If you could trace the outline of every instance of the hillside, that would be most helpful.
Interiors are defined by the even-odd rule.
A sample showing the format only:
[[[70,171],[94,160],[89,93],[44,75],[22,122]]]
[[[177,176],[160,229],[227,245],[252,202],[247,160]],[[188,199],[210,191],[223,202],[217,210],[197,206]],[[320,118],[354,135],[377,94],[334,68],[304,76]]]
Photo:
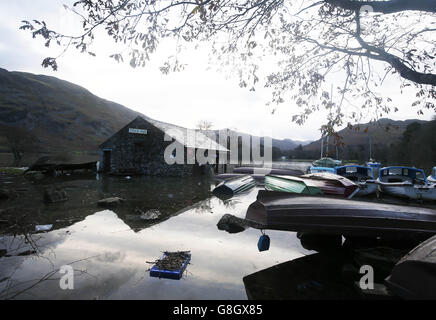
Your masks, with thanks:
[[[96,150],[97,146],[108,137],[137,116],[138,113],[119,104],[99,98],[80,86],[53,77],[20,72],[10,72],[0,68],[0,124],[27,129],[39,139],[40,150],[49,151]]]
[[[37,138],[36,149],[41,152],[97,151],[98,145],[130,121],[140,114],[122,105],[97,97],[86,89],[66,81],[53,77],[20,72],[11,72],[0,68],[0,129],[9,126],[15,128],[24,128]],[[373,123],[361,124],[359,131],[344,129],[339,132],[343,138],[344,146],[338,149],[339,158],[346,159],[369,159],[369,137],[372,141],[372,153],[375,158],[386,158],[386,151],[390,146],[399,142],[407,125],[413,122],[425,123],[425,121],[417,120],[395,121],[388,119],[382,119]],[[319,158],[320,152],[320,140],[309,143],[301,141],[294,141],[290,139],[272,139],[277,155],[287,155],[290,151],[293,158]],[[332,156],[336,156],[336,150],[331,139],[329,150]],[[249,136],[244,133],[231,131],[230,135]],[[0,151],[6,151],[6,147],[0,138]],[[219,130],[210,130],[209,134],[214,137]],[[304,148],[296,148],[301,144]],[[387,132],[386,126],[390,128]]]
[[[373,158],[378,159],[384,156],[386,149],[392,145],[399,143],[407,126],[413,122],[422,123],[427,123],[428,121],[413,119],[401,121],[397,121],[389,119],[383,118],[376,122],[372,122],[359,125],[359,130],[346,128],[338,132],[343,139],[344,146],[340,147],[338,151],[340,159],[369,159],[369,146],[371,141]],[[314,158],[320,158],[321,138],[303,147],[303,151],[306,156],[310,156]],[[336,148],[333,139],[329,140],[329,154],[334,157],[336,156]],[[324,152],[326,148],[326,142],[324,139]]]
[[[290,139],[278,139],[272,138],[272,146],[279,149],[284,152],[292,150],[299,146],[300,144],[304,146],[311,142],[307,141],[298,141]],[[251,136],[252,138],[258,136],[255,136],[245,133],[228,129],[226,129],[228,133],[229,136],[237,136],[242,138],[243,139]],[[207,130],[207,135],[212,138],[217,140],[218,141],[219,130]],[[263,136],[260,141],[261,141],[261,144],[263,140]]]
[[[86,89],[72,83],[53,77],[21,72],[11,72],[0,68],[0,126],[11,126],[17,128],[23,128],[30,131],[39,140],[37,148],[41,151],[59,152],[70,151],[96,151],[98,145],[126,124],[135,118],[139,113],[119,104],[97,97]],[[273,138],[273,145],[282,150],[290,150],[296,147],[301,142],[295,142],[290,139],[279,140]],[[0,151],[7,149],[0,144]],[[237,133],[244,136],[244,133]]]

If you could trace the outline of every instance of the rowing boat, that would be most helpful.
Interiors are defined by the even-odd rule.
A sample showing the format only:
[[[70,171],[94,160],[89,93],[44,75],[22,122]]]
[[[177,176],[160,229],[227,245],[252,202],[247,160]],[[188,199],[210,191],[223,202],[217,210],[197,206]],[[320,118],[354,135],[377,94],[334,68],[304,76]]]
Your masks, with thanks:
[[[357,193],[359,189],[357,185],[351,181],[341,176],[325,172],[308,174],[298,177],[271,175],[267,175],[265,178],[265,190],[307,194],[321,194],[332,195],[351,198]]]
[[[233,173],[252,174],[261,174],[265,175],[270,174],[284,175],[295,176],[299,176],[304,174],[304,172],[300,170],[294,169],[282,169],[278,168],[258,167],[238,167],[233,169]]]
[[[243,193],[251,189],[256,186],[256,181],[249,175],[244,175],[240,177],[239,176],[224,181],[218,184],[214,189],[212,193],[219,198],[223,199],[227,199],[232,197],[237,194]]]
[[[417,233],[436,234],[436,210],[420,207],[394,205],[381,203],[341,199],[323,196],[306,195],[260,190],[256,200],[247,208],[246,219],[257,223],[267,229],[290,231],[316,231],[339,234],[346,236],[382,236],[392,234],[410,236]]]

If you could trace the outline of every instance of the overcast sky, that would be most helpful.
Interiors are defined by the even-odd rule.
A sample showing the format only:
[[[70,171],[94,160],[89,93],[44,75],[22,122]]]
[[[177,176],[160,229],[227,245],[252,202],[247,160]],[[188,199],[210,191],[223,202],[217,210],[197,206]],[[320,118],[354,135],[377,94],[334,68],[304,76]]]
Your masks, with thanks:
[[[18,29],[22,20],[38,19],[46,21],[48,25],[77,33],[79,27],[71,14],[63,8],[62,4],[70,5],[75,1],[57,0],[20,0],[8,1],[2,0],[0,4],[0,67],[12,71],[21,71],[54,76],[74,83],[84,87],[99,97],[116,102],[158,120],[165,121],[193,129],[199,120],[208,120],[212,122],[215,129],[230,128],[257,135],[270,135],[276,138],[290,138],[296,140],[316,140],[320,135],[319,128],[326,116],[320,112],[308,120],[304,126],[299,126],[291,122],[292,115],[296,113],[296,106],[290,101],[283,104],[275,113],[271,115],[271,108],[265,105],[270,97],[270,92],[262,87],[254,92],[239,88],[238,79],[208,68],[208,50],[190,50],[184,53],[185,61],[188,65],[183,72],[163,76],[158,69],[162,62],[159,58],[169,55],[173,47],[170,43],[157,52],[157,56],[147,67],[133,69],[127,64],[117,64],[114,60],[107,57],[114,45],[105,39],[99,39],[95,51],[99,55],[95,58],[72,50],[66,53],[59,61],[59,70],[54,72],[41,66],[42,59],[48,56],[56,56],[59,52],[59,47],[45,48],[42,39],[32,39],[30,33]],[[398,83],[388,83],[385,88],[394,98],[400,110],[389,117],[400,120],[415,118],[429,120],[433,116],[430,111],[419,117],[414,109],[409,106],[414,96],[398,96]]]

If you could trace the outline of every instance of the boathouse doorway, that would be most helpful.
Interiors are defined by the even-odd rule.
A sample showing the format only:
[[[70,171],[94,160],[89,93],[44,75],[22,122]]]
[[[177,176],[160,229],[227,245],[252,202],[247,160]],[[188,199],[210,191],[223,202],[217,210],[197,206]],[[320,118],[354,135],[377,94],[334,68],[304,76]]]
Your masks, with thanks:
[[[104,167],[104,171],[106,172],[110,172],[111,170],[111,150],[104,150],[103,157]]]
[[[197,162],[196,162],[193,167],[193,175],[200,176],[202,176],[206,174],[206,165],[202,165]]]

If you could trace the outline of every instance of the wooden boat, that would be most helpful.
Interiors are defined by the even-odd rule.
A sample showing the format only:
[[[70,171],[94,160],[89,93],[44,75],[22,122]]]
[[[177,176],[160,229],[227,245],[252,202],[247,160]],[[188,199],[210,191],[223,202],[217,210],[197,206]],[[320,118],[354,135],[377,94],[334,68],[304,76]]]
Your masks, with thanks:
[[[316,189],[321,190],[323,194],[352,198],[358,191],[358,186],[351,181],[341,176],[324,172],[322,173],[316,173],[303,175],[298,177],[267,175],[265,178],[265,189],[272,191],[277,191],[310,194],[320,194]]]
[[[246,174],[238,173],[222,173],[224,174],[219,174],[214,176],[214,179],[219,182],[225,181],[230,179],[235,178],[246,176]],[[265,175],[263,174],[250,174],[251,177],[256,181],[257,185],[264,185]]]
[[[306,195],[259,190],[257,200],[251,204],[247,210],[246,219],[257,223],[267,229],[308,232],[314,231],[326,233],[341,234],[345,236],[387,236],[392,235],[396,237],[401,236],[409,237],[415,234],[436,234],[436,210],[420,207],[394,205],[371,202],[341,199],[330,197]]]
[[[285,176],[273,175],[266,175],[265,178],[265,189],[270,191],[289,192],[303,194],[310,194],[314,195],[319,194],[323,194],[322,190],[315,185],[310,179],[304,179],[297,177],[292,177],[290,178]]]
[[[379,187],[381,192],[404,198],[420,200],[436,200],[436,184],[430,184],[426,178],[423,170],[411,167],[395,166],[397,167],[387,167],[380,169],[380,172],[378,180]]]
[[[304,174],[304,172],[300,170],[294,169],[282,169],[278,168],[250,167],[238,167],[233,169],[233,173],[252,174],[261,174],[265,175],[270,174],[284,175],[295,176],[299,176]]]
[[[391,274],[385,281],[387,286],[392,293],[404,299],[436,299],[436,255],[434,254],[436,250],[436,236],[433,236],[416,247],[400,260],[393,268]]]
[[[337,166],[336,171],[337,174],[346,178],[354,182],[359,186],[359,190],[355,196],[364,196],[375,193],[378,187],[377,180],[376,182],[374,175],[373,170],[370,166],[349,165],[338,167]]]
[[[214,189],[212,193],[216,196],[223,199],[227,199],[232,197],[236,194],[242,193],[247,191],[256,186],[255,180],[249,175],[245,175],[238,177],[239,176],[224,181],[218,184]]]
[[[428,176],[427,179],[429,183],[436,184],[436,167],[434,167],[433,166],[431,175]]]

